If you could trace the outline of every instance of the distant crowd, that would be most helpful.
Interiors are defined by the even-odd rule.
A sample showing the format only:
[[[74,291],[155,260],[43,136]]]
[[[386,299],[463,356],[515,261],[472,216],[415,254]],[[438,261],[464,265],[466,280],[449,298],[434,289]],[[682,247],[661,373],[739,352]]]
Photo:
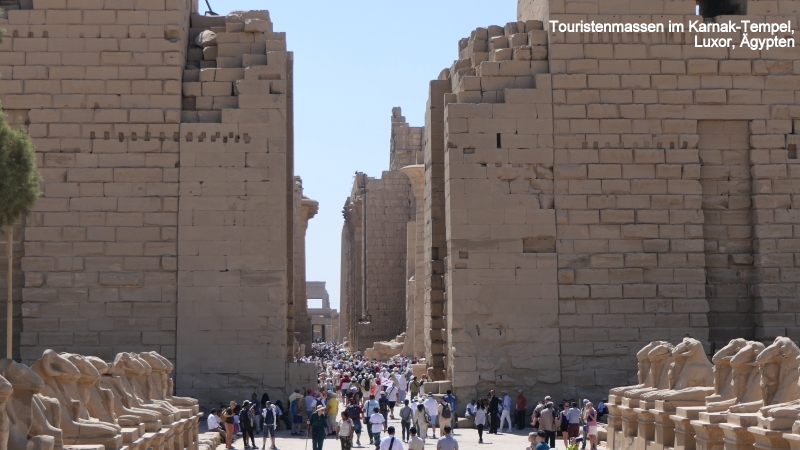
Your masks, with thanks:
[[[311,355],[300,362],[315,364],[319,370],[316,385],[296,389],[285,404],[280,400],[272,402],[266,393],[259,399],[256,393],[240,404],[234,401],[211,411],[207,419],[208,430],[219,432],[228,449],[234,450],[233,442],[241,436],[245,450],[257,449],[256,435],[262,435],[261,449],[276,449],[276,432],[285,429],[292,436],[310,437],[313,450],[322,450],[326,438],[337,439],[342,450],[350,450],[354,445],[361,447],[362,432],[366,432],[366,442],[379,450],[405,450],[404,443],[411,450],[423,450],[427,439],[436,439],[437,450],[457,450],[459,445],[452,432],[457,426],[458,399],[450,390],[444,395],[425,393],[428,375],[414,376],[411,365],[417,362],[414,358],[396,357],[388,361],[365,361],[361,355],[348,352],[335,343],[314,343]],[[522,430],[530,426],[535,430],[528,435],[529,449],[543,450],[555,447],[557,438],[563,439],[565,445],[580,443],[584,449],[589,444],[592,450],[597,449],[597,425],[608,411],[603,400],[596,407],[587,399],[580,404],[573,399],[556,405],[549,396],[535,402],[528,421],[529,401],[520,390],[513,399],[506,390],[498,397],[492,389],[485,398],[471,400],[466,406],[466,421],[477,430],[479,443],[483,443],[483,434],[498,434],[506,426],[506,432],[512,432],[512,427]],[[399,422],[400,435],[396,436],[395,426],[389,426],[390,420]]]

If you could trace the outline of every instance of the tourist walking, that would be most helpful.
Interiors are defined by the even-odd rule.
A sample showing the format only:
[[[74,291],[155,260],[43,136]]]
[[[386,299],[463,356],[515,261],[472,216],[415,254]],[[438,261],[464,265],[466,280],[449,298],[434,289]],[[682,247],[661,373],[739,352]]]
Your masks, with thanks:
[[[457,415],[456,417],[457,407],[457,398],[453,394],[451,390],[447,390],[443,400],[450,406],[450,411],[451,413],[449,423],[452,429],[456,429],[456,421]]]
[[[498,427],[499,423],[498,415],[500,412],[502,407],[502,403],[499,398],[495,395],[495,391],[491,389],[490,394],[488,409],[490,425],[489,434],[497,434]]]
[[[336,427],[336,433],[339,439],[341,446],[341,450],[351,450],[352,447],[354,430],[355,429],[353,420],[349,418],[348,413],[345,411],[341,413],[341,418]]]
[[[420,383],[415,375],[414,377],[413,375],[411,383],[410,381],[409,391],[412,399],[417,398],[419,395]]]
[[[360,440],[360,436],[362,431],[362,416],[363,412],[361,407],[354,398],[347,409],[348,417],[352,420],[357,442],[355,443],[359,446],[361,446]]]
[[[426,409],[423,404],[418,404],[417,409],[414,416],[414,424],[418,431],[419,431],[419,435],[424,442],[427,438],[427,432],[428,424],[430,421],[430,417]]]
[[[404,450],[403,444],[400,440],[395,437],[395,428],[391,425],[387,430],[388,436],[381,441],[380,444],[379,450]]]
[[[406,442],[410,439],[409,434],[413,418],[413,409],[409,405],[408,399],[403,401],[404,406],[400,409],[399,413],[401,424],[401,436],[403,441]]]
[[[322,450],[326,435],[327,419],[324,414],[325,410],[324,406],[320,405],[316,409],[314,413],[312,413],[307,422],[308,427],[307,432],[307,438],[310,430],[312,441],[312,450]]]
[[[439,424],[440,436],[444,436],[444,427],[449,425],[452,417],[452,412],[448,403],[444,399],[440,399],[437,408],[437,417],[439,418],[438,422]]]
[[[375,445],[376,450],[379,448],[381,431],[386,431],[386,421],[383,415],[380,413],[379,408],[375,407],[369,419],[370,429],[368,430],[370,435],[370,442]]]
[[[458,443],[452,435],[452,429],[449,425],[444,428],[445,434],[437,442],[437,450],[458,450],[459,448]]]
[[[391,419],[395,420],[394,411],[395,407],[398,400],[399,391],[397,387],[393,385],[389,385],[384,393],[388,401],[388,405]]]
[[[424,450],[425,441],[418,436],[417,435],[417,431],[416,427],[411,427],[409,431],[410,435],[408,450]]]
[[[569,402],[565,402],[560,413],[559,412],[560,421],[560,425],[559,429],[561,433],[562,438],[565,444],[565,447],[569,445],[569,421],[567,417],[567,413],[569,406]]]
[[[338,399],[336,395],[331,391],[328,392],[327,402],[325,406],[326,408],[326,414],[328,421],[328,428],[332,436],[336,434],[335,428],[337,423],[336,419],[338,416]]]
[[[502,430],[504,422],[508,424],[507,429],[507,433],[511,433],[512,431],[511,411],[512,407],[512,401],[507,391],[502,391],[503,397],[503,409],[501,414],[500,425],[499,427],[501,432]]]
[[[475,409],[474,416],[474,422],[477,428],[479,437],[479,443],[482,444],[483,442],[483,432],[486,425],[487,420],[487,416],[486,407],[484,400],[481,400],[477,405]]]
[[[539,412],[539,431],[545,432],[545,441],[548,443],[549,447],[555,448],[555,441],[556,431],[558,428],[557,419],[558,421],[558,414],[554,411],[552,402],[550,402]]]
[[[438,403],[434,397],[430,393],[425,400],[424,405],[430,419],[428,423],[429,427],[433,430],[433,438],[436,439],[436,420],[438,413]]]

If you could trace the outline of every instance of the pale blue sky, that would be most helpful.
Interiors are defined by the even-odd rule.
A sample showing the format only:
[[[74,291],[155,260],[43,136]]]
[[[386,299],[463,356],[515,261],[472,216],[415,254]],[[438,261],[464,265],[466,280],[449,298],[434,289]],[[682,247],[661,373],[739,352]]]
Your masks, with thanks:
[[[215,12],[225,14],[232,10],[269,9],[275,30],[287,32],[288,49],[294,52],[295,112],[295,172],[302,177],[306,195],[320,202],[319,214],[310,221],[307,238],[307,280],[326,281],[332,307],[339,307],[340,248],[343,220],[341,211],[350,190],[354,173],[360,171],[376,177],[388,168],[391,107],[400,106],[411,126],[422,126],[429,82],[457,58],[458,40],[469,35],[475,27],[504,24],[516,20],[516,0],[415,0],[393,1],[380,0],[300,1],[209,0]],[[206,11],[205,0],[200,0],[200,12]]]

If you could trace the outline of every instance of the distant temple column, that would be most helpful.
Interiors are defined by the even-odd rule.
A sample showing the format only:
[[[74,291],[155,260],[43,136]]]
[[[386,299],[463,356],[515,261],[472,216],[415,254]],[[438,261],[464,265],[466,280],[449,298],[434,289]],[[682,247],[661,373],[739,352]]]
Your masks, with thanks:
[[[425,357],[424,328],[424,289],[425,285],[424,244],[424,188],[425,166],[420,164],[403,167],[399,170],[408,176],[412,184],[415,201],[415,215],[413,235],[414,242],[413,251],[408,253],[409,267],[413,267],[413,277],[408,281],[407,300],[407,323],[404,353],[408,356]],[[411,240],[411,232],[408,239]]]
[[[312,341],[312,333],[311,318],[308,312],[308,305],[306,287],[306,257],[305,246],[306,234],[309,220],[313,218],[318,212],[319,206],[319,202],[303,197],[301,203],[299,234],[298,238],[296,242],[297,248],[298,262],[296,265],[297,270],[295,280],[295,328],[296,332],[300,333],[300,343],[310,350]]]

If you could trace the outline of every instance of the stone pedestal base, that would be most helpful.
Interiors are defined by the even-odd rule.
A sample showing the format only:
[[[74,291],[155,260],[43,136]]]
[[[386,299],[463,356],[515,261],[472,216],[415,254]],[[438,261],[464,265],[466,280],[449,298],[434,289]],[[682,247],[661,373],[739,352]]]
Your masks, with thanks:
[[[790,449],[789,442],[784,437],[784,433],[789,430],[769,430],[759,427],[749,427],[748,430],[752,435],[754,439],[754,448],[762,450],[779,449]]]
[[[720,424],[727,422],[727,413],[700,413],[698,420],[691,421],[695,434],[695,446],[696,450],[723,450],[724,446],[724,436]]]
[[[607,405],[609,409],[609,413],[607,417],[607,449],[614,449],[616,443],[617,433],[621,433],[622,429],[622,419],[620,407],[621,398],[614,395],[609,395],[609,401]]]
[[[783,436],[789,445],[790,450],[800,450],[800,435],[791,433],[785,433]]]
[[[692,421],[698,419],[700,412],[705,411],[705,406],[696,406],[692,407],[680,407],[676,408],[676,414],[669,416],[674,425],[674,450],[696,450],[695,430]]]
[[[720,424],[724,436],[723,440],[724,444],[724,450],[752,450],[755,441],[752,433],[748,431],[748,428],[757,425],[757,414],[742,414],[728,413],[728,422]]]
[[[626,406],[623,400],[623,404],[619,406],[619,408],[621,415],[621,435],[625,438],[632,438],[637,436],[638,432],[638,416],[633,407]],[[633,404],[638,405],[638,400]],[[630,399],[623,399],[628,400]]]
[[[119,450],[123,445],[123,438],[122,434],[117,434],[119,435],[100,437],[63,437],[63,443],[65,448],[67,445],[74,447],[79,446],[83,447],[88,446],[90,448],[94,446],[100,445],[104,446],[105,450]]]
[[[647,402],[640,402],[641,407],[633,409],[637,415],[637,433],[634,442],[635,450],[650,450],[652,447],[655,440],[655,417],[651,409],[647,408]]]

